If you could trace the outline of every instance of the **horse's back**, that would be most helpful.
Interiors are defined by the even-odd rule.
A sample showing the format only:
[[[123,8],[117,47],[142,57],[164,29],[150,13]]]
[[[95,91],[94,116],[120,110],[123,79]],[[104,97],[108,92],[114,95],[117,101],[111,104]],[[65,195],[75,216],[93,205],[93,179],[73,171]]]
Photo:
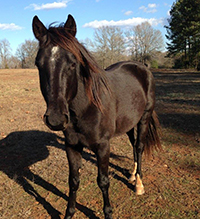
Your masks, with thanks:
[[[126,79],[129,79],[128,75],[130,75],[132,79],[139,81],[142,86],[144,90],[146,90],[150,84],[149,85],[149,80],[152,80],[153,77],[152,74],[146,66],[139,62],[135,61],[122,61],[124,62],[119,62],[114,64],[110,66],[105,69],[107,73],[111,76],[113,74],[118,77]]]

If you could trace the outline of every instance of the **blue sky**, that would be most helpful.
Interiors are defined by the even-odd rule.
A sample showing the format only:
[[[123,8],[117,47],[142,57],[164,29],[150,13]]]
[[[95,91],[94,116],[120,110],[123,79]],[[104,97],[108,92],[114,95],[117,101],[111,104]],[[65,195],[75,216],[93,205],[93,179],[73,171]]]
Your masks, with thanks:
[[[36,14],[44,24],[48,25],[53,22],[65,22],[68,14],[70,14],[75,18],[77,25],[77,36],[78,40],[83,40],[87,38],[93,39],[94,29],[104,25],[114,25],[127,28],[141,23],[147,20],[155,29],[159,29],[163,33],[163,37],[166,32],[164,26],[168,17],[168,13],[174,1],[172,0],[165,0],[161,2],[160,0],[139,0],[135,1],[127,0],[27,0],[25,1],[1,0],[0,7],[0,40],[7,39],[10,43],[14,55],[16,50],[16,49],[20,44],[25,42],[25,40],[34,39],[32,31],[32,19]]]

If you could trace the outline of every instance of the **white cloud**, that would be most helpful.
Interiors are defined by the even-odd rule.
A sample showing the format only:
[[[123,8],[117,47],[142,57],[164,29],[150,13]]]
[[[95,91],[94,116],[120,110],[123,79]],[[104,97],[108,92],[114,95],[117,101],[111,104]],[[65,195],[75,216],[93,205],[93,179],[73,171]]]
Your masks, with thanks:
[[[140,10],[142,10],[146,11],[148,9],[144,6],[139,7]]]
[[[126,11],[124,14],[128,16],[129,15],[133,13],[132,11]]]
[[[156,8],[158,6],[155,4],[148,4],[148,7],[151,8]]]
[[[148,6],[147,7],[143,6],[142,6],[138,9],[142,10],[147,13],[153,13],[157,12],[157,9],[155,9],[159,6],[153,3],[152,4],[148,4]]]
[[[0,23],[0,30],[20,30],[23,28],[13,23],[7,24]]]
[[[100,20],[102,21],[95,20],[91,22],[84,24],[83,27],[98,28],[104,26],[122,26],[126,27],[139,25],[140,24],[144,22],[149,22],[152,26],[156,26],[163,23],[163,18],[159,19],[151,18],[150,19],[138,17],[134,17],[129,19],[124,20],[114,21],[113,20],[109,21],[105,20]]]
[[[29,9],[30,8],[36,11],[37,10],[50,10],[55,9],[66,8],[68,6],[68,2],[72,1],[70,0],[62,0],[64,1],[59,1],[51,3],[41,4],[42,5],[36,4],[34,4],[34,3],[25,8],[25,9]]]

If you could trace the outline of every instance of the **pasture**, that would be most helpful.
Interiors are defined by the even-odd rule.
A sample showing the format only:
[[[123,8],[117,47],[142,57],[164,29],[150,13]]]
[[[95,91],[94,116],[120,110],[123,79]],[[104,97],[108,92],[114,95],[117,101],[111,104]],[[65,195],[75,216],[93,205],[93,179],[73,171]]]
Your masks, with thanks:
[[[187,71],[157,70],[154,74],[157,86],[156,91],[156,110],[159,116],[162,129],[162,142],[163,150],[155,153],[149,158],[143,158],[143,181],[146,193],[142,196],[135,196],[134,186],[128,182],[128,177],[133,167],[133,161],[132,148],[126,136],[114,138],[111,142],[111,155],[109,168],[110,186],[110,195],[114,219],[151,218],[200,218],[200,87],[200,73]],[[62,132],[52,132],[43,124],[42,117],[46,109],[45,103],[39,89],[38,75],[37,70],[27,70],[0,70],[0,191],[0,218],[26,219],[63,218],[65,213],[68,199],[68,165],[65,150]],[[96,159],[93,153],[84,148],[81,181],[77,199],[77,209],[74,217],[79,219],[88,218],[103,218],[102,203],[102,196],[96,182],[97,172]]]

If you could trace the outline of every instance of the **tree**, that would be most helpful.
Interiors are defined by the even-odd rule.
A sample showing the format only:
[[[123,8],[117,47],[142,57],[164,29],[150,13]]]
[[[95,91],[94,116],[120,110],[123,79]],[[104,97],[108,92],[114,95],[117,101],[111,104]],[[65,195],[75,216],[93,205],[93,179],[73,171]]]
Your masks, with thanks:
[[[8,60],[8,64],[9,62],[8,67],[12,69],[16,68],[20,68],[21,67],[20,64],[19,59],[15,56],[11,55]]]
[[[9,68],[8,61],[8,60],[11,55],[11,50],[9,41],[6,39],[4,39],[0,41],[0,54],[1,68]]]
[[[144,22],[141,24],[133,27],[126,32],[127,41],[128,49],[129,50],[131,55],[134,60],[143,62],[144,63],[152,57],[156,52],[161,51],[164,49],[164,44],[162,34],[159,30],[155,30],[148,22]]]
[[[91,39],[89,38],[85,38],[87,39],[81,40],[81,42],[91,53],[93,51],[94,47],[94,45]]]
[[[184,67],[190,67],[197,66],[198,62],[199,55],[200,49],[200,0],[177,0],[172,6],[170,13],[170,17],[168,20],[169,25],[164,27],[167,29],[167,34],[166,36],[169,41],[167,44],[167,48],[169,52],[169,56],[179,56],[180,58],[179,64],[183,63]]]
[[[34,68],[35,66],[35,59],[37,52],[38,48],[38,44],[37,41],[33,40],[25,40],[25,42],[18,46],[16,53],[16,55],[20,61],[21,63],[21,68]]]
[[[99,28],[95,30],[94,37],[94,41],[93,45],[94,49],[96,55],[95,55],[98,61],[101,65],[104,68],[111,64],[120,60],[122,55],[123,54],[125,49],[125,45],[123,33],[121,29],[117,27],[111,27],[105,26]]]

